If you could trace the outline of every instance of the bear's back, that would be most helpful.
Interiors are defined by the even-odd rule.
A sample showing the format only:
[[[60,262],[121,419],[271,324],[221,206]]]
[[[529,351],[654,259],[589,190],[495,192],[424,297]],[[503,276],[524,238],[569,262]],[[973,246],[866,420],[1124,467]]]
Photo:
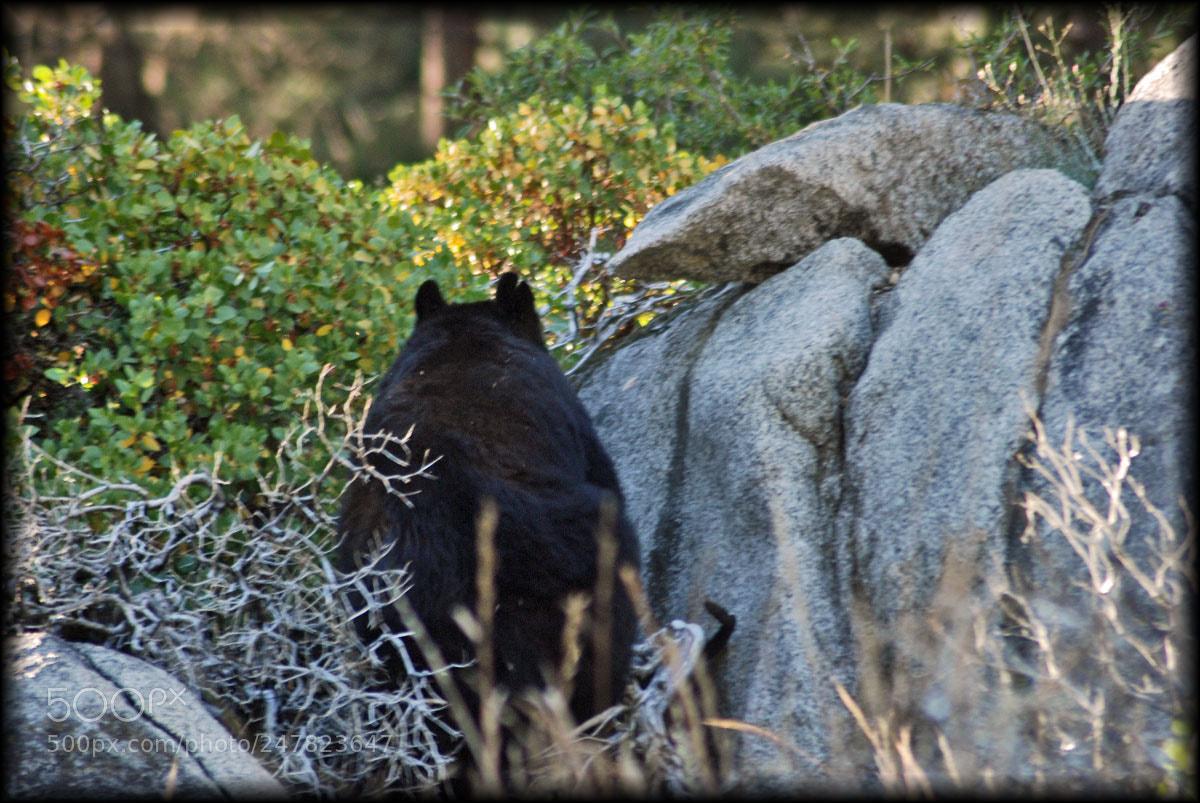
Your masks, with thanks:
[[[420,323],[384,379],[365,426],[367,431],[405,432],[413,426],[410,446],[415,452],[462,457],[485,475],[528,486],[584,481],[587,473],[588,441],[596,437],[586,413],[553,358],[543,347],[515,333],[491,308],[493,301],[449,306],[434,318]]]

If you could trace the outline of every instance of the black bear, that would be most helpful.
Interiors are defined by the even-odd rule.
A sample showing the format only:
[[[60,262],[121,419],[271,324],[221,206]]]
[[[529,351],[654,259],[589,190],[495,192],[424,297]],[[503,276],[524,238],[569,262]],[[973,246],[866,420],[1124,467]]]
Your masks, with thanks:
[[[415,297],[415,329],[382,382],[364,425],[364,434],[406,435],[414,461],[426,454],[439,458],[428,473],[400,487],[407,499],[388,492],[375,474],[399,475],[413,472],[378,452],[369,457],[370,472],[359,474],[348,487],[339,524],[339,560],[344,571],[357,568],[377,537],[393,545],[380,567],[407,567],[412,577],[407,599],[448,663],[472,657],[472,644],[450,615],[457,605],[476,611],[477,518],[485,499],[493,500],[498,516],[493,538],[496,558],[493,650],[496,682],[514,692],[544,684],[547,670],[563,665],[564,599],[573,592],[595,593],[599,574],[597,534],[603,520],[615,543],[616,565],[639,566],[637,538],[627,519],[618,479],[584,408],[545,345],[531,289],[510,272],[499,277],[493,301],[447,304],[434,280],[423,283]],[[606,640],[584,633],[570,704],[579,723],[620,699],[637,630],[635,611],[613,567],[610,610],[597,612],[594,599],[589,621],[609,624]],[[387,621],[396,633],[405,629],[394,611]],[[606,657],[593,649],[593,643],[608,645]],[[409,654],[418,659],[421,651],[410,646]]]

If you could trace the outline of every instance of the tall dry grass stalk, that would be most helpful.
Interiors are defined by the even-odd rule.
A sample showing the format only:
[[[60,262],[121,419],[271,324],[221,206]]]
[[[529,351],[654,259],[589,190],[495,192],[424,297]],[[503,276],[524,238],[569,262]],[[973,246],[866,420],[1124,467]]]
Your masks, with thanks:
[[[1181,533],[1130,471],[1141,449],[1137,437],[1122,429],[1105,429],[1101,450],[1068,420],[1061,443],[1054,444],[1033,412],[1028,450],[1020,456],[1030,479],[1022,502],[1027,522],[1016,549],[1032,558],[1009,565],[978,566],[987,534],[962,539],[949,551],[927,615],[903,617],[889,636],[895,660],[883,678],[877,664],[863,665],[858,701],[839,685],[839,695],[870,743],[878,781],[888,792],[925,796],[938,792],[1073,793],[1120,790],[1132,793],[1195,794],[1195,774],[1185,757],[1195,752],[1194,635],[1190,613],[1195,599],[1194,528],[1185,499],[1178,499],[1185,532]]]
[[[711,683],[700,700],[692,684],[704,637],[698,625],[653,625],[636,577],[616,570],[613,508],[601,512],[599,581],[594,593],[567,599],[566,658],[548,689],[514,698],[496,685],[490,635],[495,596],[495,506],[485,506],[478,519],[477,610],[456,612],[456,619],[478,647],[474,670],[482,703],[476,720],[450,674],[468,667],[447,663],[404,597],[411,580],[404,571],[377,569],[389,546],[378,542],[360,570],[343,574],[331,562],[345,473],[371,472],[369,456],[384,451],[408,473],[377,478],[403,500],[409,480],[429,471],[435,460],[416,458],[403,438],[364,435],[362,428],[369,406],[361,376],[340,389],[345,401],[331,408],[319,400],[331,370],[326,366],[297,424],[278,445],[273,476],[260,478],[255,508],[225,497],[219,454],[213,471],[182,474],[168,494],[156,498],[135,482],[110,482],[65,464],[25,436],[10,460],[5,500],[8,560],[6,632],[42,629],[70,638],[92,641],[145,658],[185,681],[219,711],[226,726],[255,744],[258,758],[293,791],[324,796],[368,795],[386,790],[423,792],[441,785],[469,755],[471,791],[488,797],[506,790],[527,793],[648,795],[663,790],[715,790],[720,786],[707,748],[705,719],[715,716]],[[597,655],[608,651],[606,610],[620,581],[631,591],[650,636],[637,648],[637,665],[624,702],[585,723],[573,723],[567,702],[578,667],[582,634],[592,632]],[[521,730],[501,755],[508,706],[516,707],[532,726]],[[361,615],[379,636],[367,644],[349,623]],[[398,611],[405,631],[391,632],[384,611]],[[398,684],[387,665],[398,658],[406,676]]]

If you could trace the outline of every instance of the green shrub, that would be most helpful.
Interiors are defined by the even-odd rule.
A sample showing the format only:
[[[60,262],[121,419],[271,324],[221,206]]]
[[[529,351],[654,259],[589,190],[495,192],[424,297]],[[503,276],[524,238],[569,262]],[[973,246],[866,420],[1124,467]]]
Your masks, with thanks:
[[[5,408],[25,405],[22,421],[52,455],[100,477],[134,479],[157,491],[181,471],[223,464],[222,475],[243,490],[270,467],[274,447],[322,363],[338,367],[330,387],[359,371],[374,376],[385,368],[412,323],[409,300],[421,280],[437,278],[452,298],[478,298],[488,277],[513,269],[533,280],[559,360],[571,368],[616,332],[627,331],[677,301],[690,284],[623,282],[604,271],[605,257],[617,250],[650,207],[724,163],[723,148],[739,150],[776,138],[830,111],[829,76],[860,87],[857,74],[817,71],[786,84],[753,85],[734,76],[729,64],[731,16],[658,17],[643,33],[624,36],[610,23],[573,22],[516,55],[498,77],[471,76],[472,101],[462,100],[454,115],[487,113],[488,125],[469,138],[442,142],[435,159],[395,169],[385,190],[367,189],[314,162],[305,144],[278,132],[265,141],[252,141],[237,118],[201,123],[162,140],[101,108],[99,84],[83,68],[37,66],[27,78],[13,59],[6,64],[11,152],[7,190],[9,278],[5,299],[13,350],[4,356]],[[583,41],[599,35],[611,41],[599,52]]]
[[[676,147],[671,123],[656,126],[643,103],[625,104],[599,87],[590,102],[547,103],[535,96],[516,105],[514,112],[492,119],[476,138],[441,142],[434,159],[414,166],[398,166],[390,175],[389,201],[433,233],[414,261],[450,273],[457,264],[474,274],[496,276],[509,269],[530,278],[543,304],[548,332],[562,350],[559,357],[569,364],[572,353],[594,332],[615,296],[637,292],[652,299],[641,316],[648,317],[655,298],[666,301],[685,285],[682,281],[649,288],[643,283],[619,280],[604,271],[599,254],[616,252],[648,209],[674,192],[697,181],[724,161],[691,154]]]
[[[386,190],[369,190],[314,162],[305,145],[278,132],[266,141],[251,141],[237,118],[201,123],[163,140],[101,109],[99,84],[78,66],[36,67],[27,78],[11,60],[6,75],[16,113],[8,122],[14,147],[5,202],[9,212],[9,281],[5,296],[14,349],[3,364],[10,391],[5,407],[26,400],[22,419],[49,454],[100,477],[133,479],[158,491],[183,469],[210,469],[221,459],[223,476],[244,491],[270,466],[274,447],[298,406],[296,391],[311,386],[322,363],[337,365],[336,379],[383,371],[411,326],[410,300],[421,280],[437,278],[452,298],[471,299],[484,290],[482,277],[517,269],[542,291],[552,335],[565,343],[563,359],[595,326],[614,297],[630,287],[602,273],[600,251],[616,249],[650,206],[721,163],[677,149],[669,124],[656,128],[643,104],[602,97],[586,104],[522,104],[473,140],[443,143],[437,157],[422,165],[397,168]],[[644,320],[678,289],[676,285],[646,288],[634,319]],[[570,281],[593,232],[591,268]],[[548,293],[570,286],[565,300]]]
[[[785,81],[754,81],[737,73],[731,59],[731,44],[738,21],[734,13],[675,9],[662,11],[640,32],[623,33],[611,17],[596,20],[586,13],[575,15],[558,28],[506,57],[505,68],[495,76],[477,68],[450,95],[449,113],[452,118],[482,121],[505,114],[534,95],[550,105],[572,102],[587,104],[608,94],[630,103],[641,102],[656,125],[672,124],[680,148],[711,157],[736,156],[789,135],[811,122],[835,116],[855,104],[876,102],[874,86],[881,79],[852,68],[847,57],[857,49],[857,41],[832,41],[837,54],[831,66],[818,66],[810,55],[796,61],[797,70]],[[892,65],[895,78],[930,65],[913,66],[897,56]],[[469,128],[468,137],[479,129]]]
[[[26,80],[11,63],[8,78],[23,112],[10,123],[13,147],[8,191],[10,280],[5,302],[10,313],[15,351],[4,366],[16,393],[29,396],[25,423],[33,426],[47,451],[103,478],[134,477],[154,489],[180,470],[209,467],[221,452],[225,478],[245,482],[264,469],[284,426],[296,416],[298,389],[311,387],[322,363],[334,364],[340,377],[378,373],[396,352],[410,320],[409,298],[430,270],[412,276],[411,244],[422,239],[408,217],[379,203],[379,195],[313,162],[305,145],[278,133],[265,141],[251,141],[237,118],[195,125],[160,142],[137,123],[99,112],[97,83],[81,69],[62,64],[57,68],[37,67]]]

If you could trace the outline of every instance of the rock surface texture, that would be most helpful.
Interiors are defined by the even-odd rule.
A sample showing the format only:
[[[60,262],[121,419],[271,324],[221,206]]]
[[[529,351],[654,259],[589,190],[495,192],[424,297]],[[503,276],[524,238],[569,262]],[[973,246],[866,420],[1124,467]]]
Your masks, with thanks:
[[[1191,37],[1142,79],[1119,111],[1106,142],[1103,170],[1096,187],[1096,196],[1103,199],[1127,193],[1156,196],[1172,194],[1192,203],[1195,198],[1194,150],[1195,127],[1196,37]]]
[[[835,606],[839,595],[832,559],[837,551],[822,524],[834,514],[841,489],[840,402],[862,368],[872,339],[871,289],[884,283],[887,266],[879,255],[854,239],[832,240],[808,258],[723,307],[718,297],[701,305],[679,324],[645,336],[604,363],[581,393],[613,456],[634,516],[639,512],[649,595],[655,609],[701,621],[706,597],[737,613],[740,648],[726,658],[726,673],[749,680],[729,690],[734,704],[748,719],[778,732],[803,734],[796,745],[825,760],[820,732],[845,724],[826,715],[835,698],[824,678],[848,659],[844,652],[849,633]],[[656,465],[639,464],[646,438],[660,439]],[[779,760],[777,749],[757,749],[756,761],[767,765]],[[795,627],[794,615],[800,609],[813,629]],[[611,381],[610,392],[597,392]]]
[[[1093,191],[1050,166],[1053,150],[1038,133],[1016,119],[943,106],[860,108],[745,156],[654,209],[611,263],[621,275],[744,282],[718,285],[599,360],[581,379],[580,392],[617,467],[642,544],[646,587],[656,617],[704,622],[703,601],[710,598],[738,616],[738,630],[715,667],[724,715],[769,730],[795,750],[756,735],[738,735],[735,765],[748,788],[773,789],[859,781],[876,770],[847,749],[863,736],[834,691],[835,680],[882,715],[906,684],[927,684],[916,706],[948,730],[953,670],[940,677],[946,654],[904,641],[912,621],[925,621],[950,587],[964,611],[996,570],[1022,569],[1035,604],[1057,605],[1082,563],[1066,541],[1034,547],[1024,535],[1023,494],[1051,489],[1021,462],[1029,453],[1030,411],[1043,421],[1051,443],[1061,444],[1070,420],[1100,443],[1103,428],[1126,427],[1142,444],[1131,471],[1169,523],[1183,533],[1182,496],[1191,504],[1194,202],[1191,154],[1195,44],[1193,37],[1143,80],[1112,126],[1099,180]],[[1151,515],[1133,512],[1129,545],[1133,551],[1159,525]],[[980,706],[1013,741],[1024,738],[1019,723],[985,701]],[[957,743],[987,753],[989,734],[976,722]],[[1033,778],[1037,762],[1017,747],[1012,763]],[[1086,772],[1091,752],[1079,749],[1068,759]],[[1148,734],[1169,723],[1146,721]]]
[[[1086,189],[1054,170],[1018,170],[996,180],[945,221],[907,269],[886,304],[866,368],[851,391],[845,411],[845,474],[836,539],[841,587],[849,594],[855,589],[881,628],[888,628],[898,614],[924,610],[940,566],[956,538],[970,538],[981,532],[998,536],[1004,528],[1011,488],[1006,488],[1006,470],[1022,445],[1027,423],[1022,396],[1032,401],[1038,376],[1039,338],[1063,256],[1086,227],[1092,210]]]
[[[286,797],[283,787],[210,715],[200,700],[179,680],[137,658],[97,645],[69,642],[52,635],[31,632],[14,638],[7,645],[6,711],[9,766],[4,787],[8,798],[185,799],[280,799]]]
[[[709,282],[743,281],[759,282],[793,264],[829,240],[847,236],[861,240],[894,264],[906,264],[939,224],[975,192],[1012,169],[1050,165],[1058,152],[1041,130],[1018,118],[941,104],[912,106],[884,104],[857,108],[837,118],[812,124],[795,134],[742,157],[653,208],[609,265],[621,276],[649,279],[686,278]]]
[[[1082,430],[1092,447],[1112,454],[1104,444],[1104,431],[1131,433],[1140,448],[1129,474],[1145,487],[1146,500],[1162,515],[1161,521],[1128,490],[1120,501],[1128,510],[1130,526],[1124,549],[1153,583],[1159,552],[1170,552],[1189,529],[1180,497],[1195,511],[1193,488],[1195,272],[1194,93],[1196,44],[1194,36],[1146,75],[1119,112],[1107,139],[1104,166],[1094,194],[1096,206],[1088,234],[1064,269],[1065,284],[1046,332],[1048,348],[1044,391],[1037,411],[1051,443],[1060,443],[1071,433],[1076,450],[1088,452],[1077,433]],[[1048,536],[1042,526],[1033,556],[1027,556],[1030,598],[1045,605],[1069,606],[1086,592],[1064,580],[1080,559],[1065,539]],[[1157,644],[1162,636],[1150,622],[1164,618],[1134,581],[1127,579],[1105,595],[1117,602],[1123,626],[1145,643]],[[1141,658],[1126,647],[1109,657],[1123,673],[1136,677],[1146,670]],[[1053,500],[1053,489],[1044,477],[1027,470],[1020,476],[1020,493],[1032,492]],[[1061,625],[1090,657],[1098,652],[1083,621],[1067,621]],[[1161,711],[1143,726],[1149,733],[1169,730],[1170,715]],[[1087,772],[1087,756],[1070,756],[1080,773]],[[1014,559],[1022,557],[1012,532]]]

